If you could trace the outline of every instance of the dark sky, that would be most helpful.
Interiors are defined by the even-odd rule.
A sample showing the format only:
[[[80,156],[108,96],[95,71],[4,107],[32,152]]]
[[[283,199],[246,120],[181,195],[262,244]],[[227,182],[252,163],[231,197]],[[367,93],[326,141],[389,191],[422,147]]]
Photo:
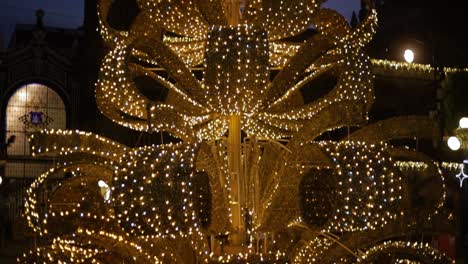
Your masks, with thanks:
[[[325,7],[337,10],[339,12],[349,21],[351,18],[352,12],[356,10],[356,14],[360,8],[360,0],[328,0],[327,2],[322,5],[322,7]]]
[[[44,23],[48,26],[67,28],[77,28],[82,24],[83,20],[84,0],[0,0],[0,31],[3,36],[5,44],[10,37],[10,36],[16,24],[35,24],[35,10],[42,8],[45,12]],[[341,13],[349,20],[353,10],[358,10],[360,2],[359,0],[330,0],[322,6],[335,9]]]
[[[16,24],[35,24],[36,19],[35,15],[35,11],[40,8],[44,9],[46,14],[44,20],[45,25],[50,26],[68,28],[75,28],[81,25],[83,21],[84,1],[82,0],[0,0],[0,32],[2,33],[5,44],[8,39],[9,39]]]

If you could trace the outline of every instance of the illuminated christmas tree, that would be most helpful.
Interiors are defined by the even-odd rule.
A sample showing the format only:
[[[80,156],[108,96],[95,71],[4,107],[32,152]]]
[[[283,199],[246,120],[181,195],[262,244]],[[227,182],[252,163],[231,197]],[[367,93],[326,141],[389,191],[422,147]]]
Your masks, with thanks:
[[[103,60],[96,88],[96,99],[100,111],[114,122],[137,131],[169,133],[181,141],[176,143],[130,148],[94,134],[78,131],[43,131],[32,136],[30,140],[34,155],[57,155],[60,161],[56,168],[40,176],[28,191],[25,214],[32,229],[47,243],[24,255],[21,261],[113,263],[119,262],[180,263],[363,263],[377,261],[389,254],[402,264],[410,261],[446,263],[451,261],[425,244],[381,239],[418,229],[418,221],[443,215],[441,210],[445,197],[445,183],[435,163],[419,152],[390,145],[392,139],[420,137],[433,138],[437,136],[437,125],[425,116],[397,117],[368,125],[367,114],[373,102],[373,79],[370,60],[363,50],[374,34],[377,23],[376,11],[370,9],[368,17],[353,29],[338,12],[320,6],[323,1],[305,0],[252,1],[198,0],[138,0],[140,12],[128,31],[120,31],[108,26],[107,19],[112,0],[101,0],[99,11],[101,36],[110,50]],[[417,173],[435,173],[441,180],[439,198],[417,214],[411,212],[410,192],[405,175],[410,171]],[[39,209],[38,198],[48,178],[64,170],[76,175],[64,181],[52,195],[44,212]],[[160,102],[150,100],[137,88],[134,79],[145,75],[169,91],[167,98]],[[301,91],[315,88],[310,83],[324,75],[334,76],[336,84],[327,94],[312,102],[303,101]],[[325,141],[319,139],[324,132],[349,127],[361,128],[339,140]],[[313,25],[317,33],[304,41],[290,41]],[[416,160],[420,163],[409,163],[402,160]],[[193,73],[200,69],[202,78]]]

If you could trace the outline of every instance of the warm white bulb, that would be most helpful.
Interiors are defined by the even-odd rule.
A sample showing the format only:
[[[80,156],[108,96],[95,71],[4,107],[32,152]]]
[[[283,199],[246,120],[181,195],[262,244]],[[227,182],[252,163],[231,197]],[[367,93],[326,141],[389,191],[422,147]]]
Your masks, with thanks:
[[[99,188],[100,186],[100,192],[105,201],[109,201],[110,199],[111,191],[109,186],[103,180],[99,180],[98,183]]]
[[[414,59],[414,52],[412,50],[408,49],[406,51],[405,49],[404,55],[404,59],[407,61],[405,62],[412,63]]]
[[[1,185],[3,180],[1,175],[0,177],[0,185]]]
[[[464,129],[468,128],[468,117],[462,117],[459,121],[459,127]]]
[[[102,188],[108,187],[108,186],[103,180],[99,180],[98,182],[98,186]]]
[[[454,136],[450,136],[447,142],[447,143],[450,149],[455,151],[459,149],[460,149],[461,145],[461,144],[460,140],[456,137]]]

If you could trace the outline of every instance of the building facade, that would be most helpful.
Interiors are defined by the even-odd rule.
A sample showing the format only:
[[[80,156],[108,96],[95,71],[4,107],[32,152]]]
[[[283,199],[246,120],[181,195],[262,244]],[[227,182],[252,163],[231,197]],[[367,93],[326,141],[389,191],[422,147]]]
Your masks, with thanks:
[[[36,177],[52,167],[55,161],[53,157],[33,158],[30,154],[28,139],[30,133],[43,129],[68,129],[76,126],[75,120],[79,102],[79,83],[74,72],[73,63],[79,42],[82,37],[82,31],[45,27],[42,23],[43,11],[37,11],[38,23],[35,25],[17,25],[8,47],[0,53],[0,175],[1,179],[0,192],[2,229],[0,233],[2,248],[9,239],[19,236],[21,241],[29,235],[24,231],[22,223],[17,222],[23,211],[25,190]]]

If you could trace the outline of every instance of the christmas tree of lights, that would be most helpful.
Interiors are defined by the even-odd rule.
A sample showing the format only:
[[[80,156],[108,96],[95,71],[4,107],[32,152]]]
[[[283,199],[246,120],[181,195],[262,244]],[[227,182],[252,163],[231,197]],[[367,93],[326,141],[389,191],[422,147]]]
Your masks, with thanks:
[[[443,216],[442,207],[445,197],[444,181],[437,164],[420,152],[390,145],[390,140],[415,137],[432,138],[437,136],[437,125],[426,116],[396,117],[368,125],[368,112],[374,100],[372,65],[363,49],[372,38],[378,22],[375,10],[353,30],[337,11],[322,8],[319,0],[226,1],[222,0],[137,0],[140,10],[129,31],[118,31],[106,23],[112,0],[101,0],[99,5],[100,31],[109,51],[103,60],[96,88],[96,99],[100,112],[117,124],[142,132],[168,132],[181,142],[132,148],[92,133],[77,131],[50,130],[33,134],[30,139],[33,155],[56,155],[60,161],[56,167],[37,178],[28,191],[25,214],[29,225],[44,243],[24,255],[19,261],[114,263],[118,262],[167,263],[368,263],[392,253],[400,263],[411,260],[426,263],[450,263],[449,259],[426,244],[393,240],[382,242],[382,238],[415,230],[421,217],[428,220]],[[412,168],[419,173],[429,173],[441,177],[439,197],[416,215],[411,212],[410,192],[405,175],[408,169],[400,160],[416,160],[425,166]],[[315,88],[310,84],[325,74],[336,78],[336,85],[323,96],[311,102],[302,99],[302,91]],[[164,101],[153,101],[139,90],[133,79],[143,75],[169,91]],[[63,170],[72,173],[50,197],[45,208],[37,202],[48,178]],[[323,132],[357,126],[357,130],[336,141],[319,140]],[[291,41],[312,25],[317,32],[304,41]],[[202,77],[194,74],[201,69]]]

